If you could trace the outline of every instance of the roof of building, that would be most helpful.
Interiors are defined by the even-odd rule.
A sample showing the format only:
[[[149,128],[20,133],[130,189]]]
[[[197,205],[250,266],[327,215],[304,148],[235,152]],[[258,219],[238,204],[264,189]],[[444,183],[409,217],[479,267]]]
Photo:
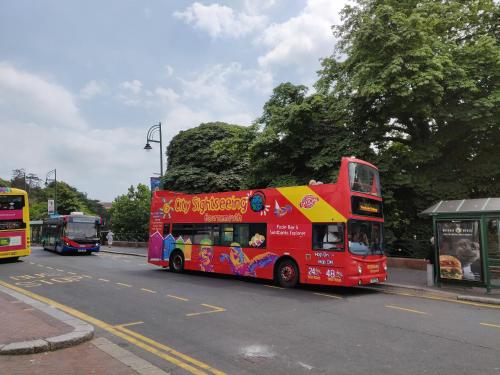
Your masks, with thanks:
[[[421,212],[421,215],[430,215],[460,213],[467,213],[492,212],[496,211],[500,212],[500,198],[481,198],[479,199],[448,200],[440,201],[432,206]]]

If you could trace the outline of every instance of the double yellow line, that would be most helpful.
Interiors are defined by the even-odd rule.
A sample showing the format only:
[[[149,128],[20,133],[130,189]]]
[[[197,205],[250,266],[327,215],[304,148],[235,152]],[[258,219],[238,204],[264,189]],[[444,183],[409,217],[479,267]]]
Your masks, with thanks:
[[[131,343],[195,375],[205,375],[209,374],[220,375],[225,375],[225,373],[207,364],[180,352],[174,349],[128,329],[123,325],[114,326],[86,314],[80,311],[24,289],[4,282],[0,280],[0,285],[39,301],[55,307],[62,311],[87,322]]]

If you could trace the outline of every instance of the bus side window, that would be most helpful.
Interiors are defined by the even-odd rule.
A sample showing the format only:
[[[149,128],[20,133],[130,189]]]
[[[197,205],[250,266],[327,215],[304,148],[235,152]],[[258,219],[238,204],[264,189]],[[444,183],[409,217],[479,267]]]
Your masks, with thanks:
[[[344,249],[343,242],[344,244],[344,227],[342,223],[337,223],[333,224],[313,224],[313,250],[330,250],[343,251]]]
[[[266,248],[267,230],[267,223],[253,223],[249,225],[249,246],[256,248]]]
[[[222,224],[220,227],[220,234],[221,232],[220,241],[220,245],[225,246],[229,246],[235,241],[234,238],[234,229],[232,224]]]
[[[182,239],[182,243],[184,243],[189,239],[190,242],[193,243],[193,233],[194,231],[193,224],[174,224],[172,228],[172,234],[173,236],[176,241],[181,241],[181,237]]]
[[[170,232],[170,224],[164,224],[163,229],[163,235],[164,237],[168,235]]]

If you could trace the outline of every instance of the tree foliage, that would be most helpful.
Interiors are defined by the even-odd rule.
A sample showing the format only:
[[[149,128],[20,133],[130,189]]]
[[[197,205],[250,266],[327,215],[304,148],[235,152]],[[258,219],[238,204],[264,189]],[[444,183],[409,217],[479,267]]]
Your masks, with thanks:
[[[165,189],[192,193],[237,190],[244,184],[244,178],[249,167],[248,158],[248,148],[254,137],[255,129],[240,126],[219,122],[215,123],[206,123],[194,128],[181,132],[173,138],[167,149],[168,163],[167,170],[162,182]]]
[[[439,199],[471,198],[500,195],[500,156],[498,146],[500,140],[499,111],[500,105],[499,7],[492,0],[456,1],[413,0],[408,1],[386,0],[361,0],[344,9],[342,25],[334,29],[339,41],[337,54],[322,61],[323,68],[316,86],[319,92],[328,99],[332,115],[341,114],[354,133],[363,135],[378,150],[377,163],[382,168],[388,226],[396,237],[412,237],[430,230],[430,226],[417,218],[417,213]]]
[[[26,174],[24,169],[14,169],[10,181],[0,180],[0,186],[8,186],[25,190],[28,192],[28,196],[30,209],[30,220],[40,220],[48,217],[48,213],[47,200],[55,198],[55,182],[53,181],[47,185],[42,187],[42,180],[35,174],[30,173]],[[96,215],[102,217],[106,223],[110,215],[103,206],[96,200],[89,199],[86,194],[77,190],[77,189],[62,181],[57,181],[57,212],[60,214],[69,214],[75,211],[83,212],[90,215]]]
[[[128,189],[128,193],[117,197],[113,202],[110,212],[111,218],[111,227],[117,236],[117,239],[143,241],[147,241],[148,237],[148,231],[150,212],[151,191],[145,184],[138,184],[135,189],[133,185]]]

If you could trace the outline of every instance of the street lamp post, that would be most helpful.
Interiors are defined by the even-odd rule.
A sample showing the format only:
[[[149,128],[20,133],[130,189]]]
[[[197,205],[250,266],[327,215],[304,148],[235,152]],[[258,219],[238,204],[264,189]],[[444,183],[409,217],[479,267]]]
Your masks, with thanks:
[[[54,213],[58,214],[57,213],[57,176],[56,169],[49,171],[46,176],[45,183],[47,186],[47,182],[49,179],[49,177],[52,173],[54,176],[53,181],[54,179]]]
[[[159,122],[159,123],[150,127],[147,134],[147,141],[145,146],[144,149],[148,151],[152,149],[150,142],[160,143],[160,176],[163,177],[163,156],[162,139],[162,135],[161,122]],[[154,139],[154,137],[157,133],[159,137],[159,140]]]

